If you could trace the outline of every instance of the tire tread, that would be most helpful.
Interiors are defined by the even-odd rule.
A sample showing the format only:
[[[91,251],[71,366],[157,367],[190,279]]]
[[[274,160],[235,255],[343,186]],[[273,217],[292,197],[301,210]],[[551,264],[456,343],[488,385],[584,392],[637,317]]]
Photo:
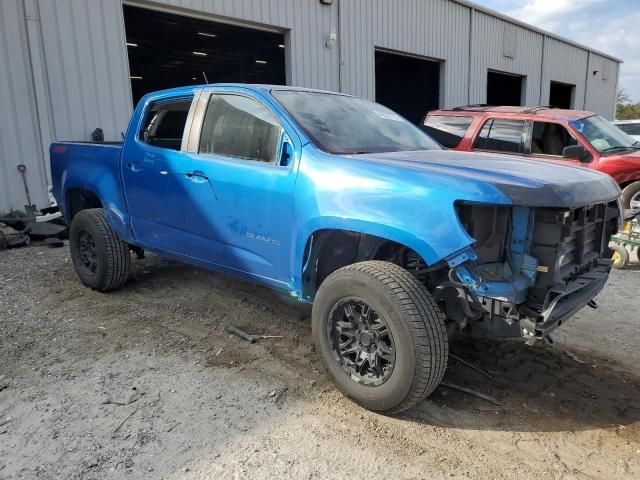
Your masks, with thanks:
[[[421,402],[440,384],[446,369],[448,358],[448,341],[444,316],[425,286],[407,270],[395,264],[389,262],[373,260],[351,264],[332,273],[324,282],[340,276],[354,276],[362,275],[374,279],[382,284],[402,312],[403,317],[410,329],[416,356],[416,367],[411,387],[407,396],[399,404],[383,412],[387,414],[397,414]]]
[[[104,292],[115,290],[121,287],[126,281],[129,275],[131,264],[131,257],[129,251],[129,246],[119,238],[108,222],[102,208],[95,208],[83,210],[76,215],[84,215],[95,226],[98,233],[105,248],[105,257],[106,269],[98,285],[95,289],[99,291]]]

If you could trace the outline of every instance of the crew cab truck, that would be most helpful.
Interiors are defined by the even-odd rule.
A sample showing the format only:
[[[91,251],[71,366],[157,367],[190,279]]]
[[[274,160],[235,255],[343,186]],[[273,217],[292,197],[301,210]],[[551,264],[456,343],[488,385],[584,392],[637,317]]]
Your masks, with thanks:
[[[522,337],[530,343],[542,338],[584,306],[605,286],[611,266],[607,241],[619,224],[619,190],[610,177],[594,171],[556,164],[446,151],[421,130],[387,108],[364,99],[340,94],[286,87],[227,84],[174,89],[150,94],[141,100],[132,117],[123,144],[52,143],[50,150],[54,194],[70,226],[70,254],[79,278],[87,287],[106,292],[124,285],[131,266],[131,253],[147,250],[205,268],[226,272],[267,285],[303,302],[312,303],[312,338],[330,377],[342,392],[366,408],[386,413],[397,413],[418,403],[437,387],[447,367],[449,336],[467,333],[479,336]]]
[[[621,200],[624,209],[640,210],[640,142],[607,120],[593,112],[542,107],[523,107],[473,105],[450,110],[440,110],[429,112],[423,123],[425,130],[445,147],[460,151],[473,151],[525,156],[531,159],[560,162],[596,170],[609,174],[622,190]]]

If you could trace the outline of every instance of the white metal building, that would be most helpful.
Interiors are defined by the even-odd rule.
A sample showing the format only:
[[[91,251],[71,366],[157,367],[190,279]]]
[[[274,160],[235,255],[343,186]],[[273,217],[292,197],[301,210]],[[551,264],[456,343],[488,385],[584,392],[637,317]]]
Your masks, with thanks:
[[[32,200],[40,209],[48,205],[46,187],[49,182],[48,145],[55,140],[91,140],[94,129],[102,129],[105,140],[120,140],[135,102],[146,91],[179,85],[222,81],[280,83],[339,91],[375,99],[416,121],[430,109],[478,103],[561,106],[594,111],[612,119],[614,112],[620,60],[461,0],[157,0],[0,0],[0,212],[22,207],[28,202],[17,165],[24,164]]]

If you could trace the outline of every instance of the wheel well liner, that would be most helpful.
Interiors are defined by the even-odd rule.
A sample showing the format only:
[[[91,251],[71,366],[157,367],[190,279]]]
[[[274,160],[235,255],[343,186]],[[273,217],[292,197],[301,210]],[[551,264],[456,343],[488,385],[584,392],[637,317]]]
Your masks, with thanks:
[[[103,208],[102,202],[96,194],[90,190],[79,188],[71,188],[67,190],[66,197],[66,210],[67,218],[70,222],[77,213],[83,210],[95,208]]]
[[[640,181],[640,178],[636,178],[634,179],[625,181],[619,185],[621,190],[623,190],[630,185]]]
[[[302,298],[312,301],[321,283],[333,272],[347,265],[368,260],[385,260],[406,267],[407,258],[426,266],[424,260],[413,250],[406,246],[391,240],[373,235],[354,231],[335,229],[325,229],[316,231],[308,238],[305,246],[302,267]]]

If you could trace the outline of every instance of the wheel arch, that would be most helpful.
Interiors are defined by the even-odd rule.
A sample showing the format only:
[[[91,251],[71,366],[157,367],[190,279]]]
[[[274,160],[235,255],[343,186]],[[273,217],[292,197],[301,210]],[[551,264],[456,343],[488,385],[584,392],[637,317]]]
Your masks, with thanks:
[[[77,213],[83,210],[94,208],[104,208],[103,203],[97,193],[90,189],[79,187],[71,187],[66,189],[64,207],[65,216],[70,223]]]
[[[120,206],[120,201],[109,201],[110,195],[99,184],[91,185],[81,182],[73,182],[69,181],[64,185],[63,194],[63,202],[61,202],[61,210],[69,225],[78,212],[89,209],[96,208],[102,208],[108,222],[117,234],[119,238],[128,243],[135,244],[134,238],[129,226],[129,216]]]
[[[326,227],[313,230],[303,238],[304,242],[296,266],[297,283],[296,288],[302,300],[312,302],[319,287],[329,275],[340,268],[355,263],[370,260],[385,260],[402,266],[403,261],[409,258],[411,262],[427,266],[434,257],[434,252],[425,245],[419,246],[414,242],[407,242],[407,235],[381,235],[370,230],[332,227]]]
[[[632,179],[626,180],[619,185],[620,189],[623,190],[627,187],[635,183],[640,182],[640,174],[638,174],[637,177]]]

